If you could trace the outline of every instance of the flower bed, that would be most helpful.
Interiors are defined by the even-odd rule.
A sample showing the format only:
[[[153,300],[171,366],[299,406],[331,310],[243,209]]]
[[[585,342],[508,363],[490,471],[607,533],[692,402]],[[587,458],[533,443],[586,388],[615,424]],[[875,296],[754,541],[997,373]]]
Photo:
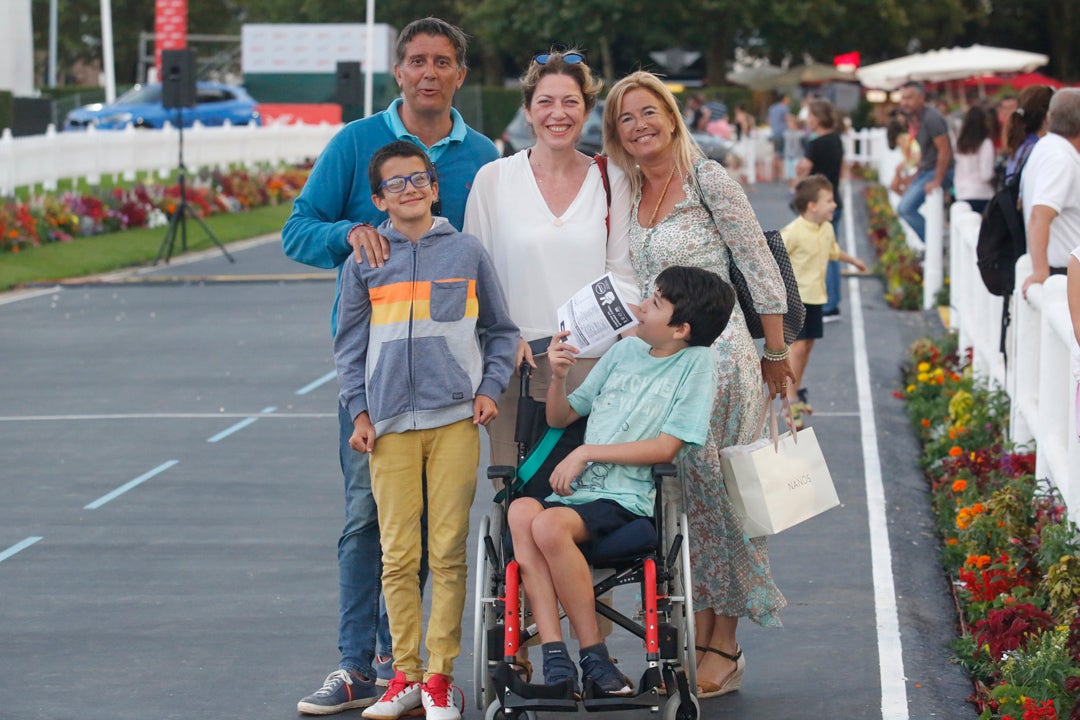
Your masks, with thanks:
[[[921,307],[923,278],[921,262],[916,252],[908,245],[899,220],[889,201],[887,188],[871,179],[866,186],[865,193],[868,212],[869,239],[879,258],[876,270],[884,277],[886,285],[885,299],[890,306],[899,309],[916,310]]]
[[[1008,397],[971,373],[970,355],[957,353],[955,334],[938,341],[922,340],[913,345],[904,389],[893,394],[907,403],[907,413],[923,444],[921,460],[929,482],[935,523],[942,540],[942,562],[952,581],[960,616],[961,637],[954,643],[957,661],[971,672],[975,689],[970,699],[979,708],[981,720],[1080,719],[1080,542],[1056,490],[1034,476],[1035,454],[1010,446],[1007,440]]]
[[[168,186],[147,182],[128,188],[115,188],[95,194],[62,193],[38,195],[27,201],[0,200],[0,252],[16,252],[46,243],[71,241],[76,238],[114,232],[130,228],[164,226],[177,206],[181,195],[178,183]],[[201,217],[227,212],[237,212],[291,200],[297,195],[306,181],[309,170],[303,167],[249,172],[245,170],[207,171],[190,178],[185,188],[189,206]]]

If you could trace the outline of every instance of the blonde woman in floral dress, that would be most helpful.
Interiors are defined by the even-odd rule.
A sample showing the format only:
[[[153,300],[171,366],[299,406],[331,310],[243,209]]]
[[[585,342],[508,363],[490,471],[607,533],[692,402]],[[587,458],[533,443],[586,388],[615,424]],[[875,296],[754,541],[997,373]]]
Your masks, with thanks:
[[[765,538],[748,539],[726,493],[718,453],[721,448],[750,442],[760,436],[759,411],[765,401],[763,383],[773,396],[783,392],[793,375],[787,361],[782,322],[787,300],[779,271],[743,190],[716,161],[706,160],[687,132],[674,98],[657,76],[639,71],[617,82],[607,98],[604,114],[604,146],[611,159],[629,178],[634,201],[630,230],[630,250],[640,289],[647,293],[659,271],[672,264],[702,267],[728,278],[729,252],[748,282],[765,331],[766,354],[779,359],[760,359],[740,309],[736,305],[727,329],[713,347],[718,351],[719,387],[708,442],[685,457],[680,465],[687,483],[693,576],[699,697],[711,697],[738,690],[747,664],[735,637],[738,619],[745,616],[764,626],[780,626],[778,611],[787,603],[772,581]]]

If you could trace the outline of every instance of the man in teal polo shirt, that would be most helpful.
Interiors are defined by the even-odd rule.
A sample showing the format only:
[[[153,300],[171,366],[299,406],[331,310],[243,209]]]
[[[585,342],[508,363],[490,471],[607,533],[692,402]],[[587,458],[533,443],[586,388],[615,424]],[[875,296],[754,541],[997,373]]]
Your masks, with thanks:
[[[442,209],[437,212],[461,229],[467,197],[478,168],[499,156],[492,141],[468,127],[452,105],[453,95],[465,80],[467,40],[461,29],[431,16],[408,24],[398,36],[394,74],[402,94],[384,111],[348,124],[333,138],[321,154],[282,231],[284,252],[292,259],[321,268],[339,268],[337,292],[331,316],[332,335],[337,329],[337,297],[340,293],[341,268],[346,261],[360,262],[360,250],[379,242],[373,229],[387,217],[373,205],[367,174],[369,160],[376,150],[394,140],[409,140],[424,148],[436,168]],[[345,483],[345,526],[338,544],[340,601],[339,632],[340,665],[326,679],[321,689],[298,702],[299,713],[325,715],[372,704],[383,692],[378,686],[394,675],[389,659],[390,639],[384,611],[380,611],[381,582],[380,540],[376,507],[372,496],[367,457],[348,447],[354,422],[339,404],[339,455]],[[376,656],[376,636],[381,656]]]

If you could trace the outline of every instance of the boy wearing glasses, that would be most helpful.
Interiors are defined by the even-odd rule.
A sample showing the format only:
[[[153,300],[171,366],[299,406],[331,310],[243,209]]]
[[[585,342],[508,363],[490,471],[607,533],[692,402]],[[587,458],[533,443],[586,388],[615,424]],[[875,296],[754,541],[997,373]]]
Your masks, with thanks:
[[[335,351],[341,403],[355,423],[349,446],[369,455],[373,494],[378,510],[383,566],[382,581],[394,651],[394,675],[381,699],[363,710],[365,719],[392,720],[422,708],[430,720],[459,720],[460,711],[448,698],[454,660],[460,652],[461,621],[466,591],[466,541],[479,461],[479,425],[487,425],[498,413],[495,400],[505,391],[512,371],[519,331],[511,320],[491,260],[477,238],[459,232],[444,218],[431,214],[439,192],[433,166],[420,146],[397,140],[374,152],[368,171],[374,206],[390,215],[377,230],[391,245],[390,259],[376,269],[364,263],[347,262],[342,272]],[[420,657],[422,615],[420,586],[421,516],[427,506],[427,552],[433,587],[426,641],[428,660],[426,671]]]

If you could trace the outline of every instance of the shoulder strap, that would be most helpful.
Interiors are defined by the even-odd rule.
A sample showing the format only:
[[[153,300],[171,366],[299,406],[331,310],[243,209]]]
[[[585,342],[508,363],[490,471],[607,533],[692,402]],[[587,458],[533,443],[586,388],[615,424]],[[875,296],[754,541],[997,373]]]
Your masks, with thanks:
[[[695,190],[699,196],[702,205],[706,210],[715,226],[715,218],[703,191],[700,186],[698,167],[698,162],[695,162],[691,167]]]
[[[610,234],[610,220],[611,192],[610,183],[607,170],[607,157],[601,154],[595,154],[594,158],[601,176],[603,186],[605,191],[608,211],[605,219],[606,229]]]

